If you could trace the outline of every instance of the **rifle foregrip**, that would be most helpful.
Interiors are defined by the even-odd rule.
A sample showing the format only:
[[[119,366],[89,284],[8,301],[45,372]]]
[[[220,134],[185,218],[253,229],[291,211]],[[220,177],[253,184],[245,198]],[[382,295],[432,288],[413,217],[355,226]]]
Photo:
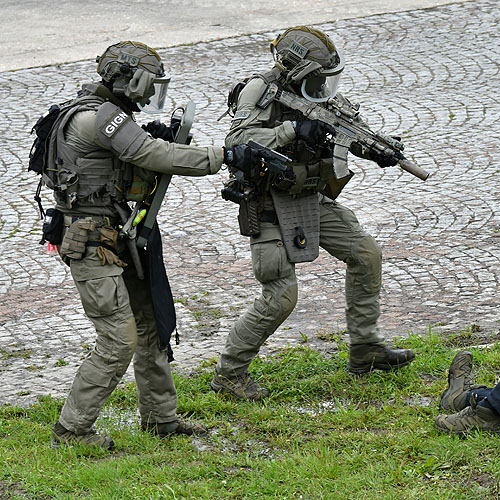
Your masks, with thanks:
[[[404,170],[419,178],[424,181],[429,177],[430,173],[414,164],[414,163],[406,159],[404,160],[400,160],[399,162],[399,166]]]

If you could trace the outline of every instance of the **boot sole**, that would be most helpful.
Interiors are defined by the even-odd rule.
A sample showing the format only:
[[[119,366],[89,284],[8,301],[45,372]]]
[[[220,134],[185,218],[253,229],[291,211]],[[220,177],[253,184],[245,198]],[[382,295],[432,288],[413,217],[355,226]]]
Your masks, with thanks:
[[[459,407],[455,406],[453,402],[462,393],[455,395],[452,399],[452,395],[448,393],[450,387],[448,386],[442,393],[440,399],[440,407],[445,410],[455,412],[462,410],[462,409],[466,407]],[[456,365],[464,361],[468,357],[468,362],[472,364],[473,355],[470,351],[462,350],[456,354],[450,365],[449,372],[450,376],[454,370]],[[465,390],[461,392],[468,392],[468,390]]]
[[[464,435],[465,434],[472,431],[478,430],[483,432],[487,432],[495,434],[500,434],[500,429],[496,430],[490,429],[484,429],[477,427],[471,427],[471,428],[459,431],[450,430],[450,429],[444,427],[440,427],[436,422],[435,424],[437,429],[448,434]]]
[[[348,365],[348,371],[355,374],[368,373],[375,370],[380,370],[385,371],[396,370],[409,364],[415,359],[413,358],[411,359],[396,365],[384,364],[375,364],[365,365],[357,367],[353,367],[352,365]]]
[[[72,447],[76,445],[83,444],[87,446],[93,446],[107,450],[112,450],[114,446],[114,441],[110,439],[110,441],[106,440],[105,444],[89,443],[85,443],[58,441],[53,438],[50,445],[51,449],[55,449],[57,450],[63,447]]]

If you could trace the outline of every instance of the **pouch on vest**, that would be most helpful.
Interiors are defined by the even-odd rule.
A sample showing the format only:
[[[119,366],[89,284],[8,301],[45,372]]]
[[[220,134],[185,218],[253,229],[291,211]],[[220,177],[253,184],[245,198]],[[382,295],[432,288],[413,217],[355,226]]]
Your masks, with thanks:
[[[40,244],[44,244],[48,241],[53,245],[60,245],[62,242],[62,238],[64,226],[64,214],[55,208],[51,208],[46,210],[42,230],[43,235]]]
[[[79,219],[72,223],[67,230],[62,242],[60,250],[60,255],[62,259],[67,258],[75,260],[79,260],[82,259],[86,251],[86,244],[89,238],[89,232],[95,230],[96,224],[92,218],[89,217],[84,219]]]
[[[329,179],[324,188],[320,190],[320,193],[326,196],[332,200],[335,200],[339,195],[345,186],[351,179],[355,174],[349,169],[349,175],[341,179],[337,179],[332,175]]]

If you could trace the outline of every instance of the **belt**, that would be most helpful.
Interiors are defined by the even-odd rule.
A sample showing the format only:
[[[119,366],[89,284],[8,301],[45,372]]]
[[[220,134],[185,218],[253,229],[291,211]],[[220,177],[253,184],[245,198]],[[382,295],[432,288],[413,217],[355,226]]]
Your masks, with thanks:
[[[103,242],[95,241],[87,241],[85,245],[87,247],[98,247],[100,246],[105,248],[109,250],[113,253],[118,256],[118,251],[113,247]]]
[[[260,213],[259,217],[259,221],[264,222],[269,222],[275,225],[279,225],[279,221],[276,212],[271,210],[264,210]]]
[[[105,216],[87,215],[78,216],[64,215],[64,224],[67,228],[73,223],[78,220],[91,218],[92,220],[96,222],[96,226],[99,227],[106,226],[104,225],[115,226],[119,220]]]

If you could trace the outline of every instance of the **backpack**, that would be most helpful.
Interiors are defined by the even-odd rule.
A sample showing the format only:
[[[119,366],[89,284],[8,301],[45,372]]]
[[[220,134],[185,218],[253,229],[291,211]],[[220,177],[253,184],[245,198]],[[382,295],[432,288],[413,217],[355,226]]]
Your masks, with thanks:
[[[36,135],[29,154],[29,158],[28,171],[32,171],[41,176],[34,198],[38,205],[42,220],[45,215],[40,196],[42,185],[45,185],[53,190],[59,190],[60,188],[57,184],[57,173],[54,168],[50,168],[49,163],[54,160],[49,159],[49,151],[52,131],[59,125],[69,112],[72,113],[78,111],[79,106],[92,100],[95,100],[95,96],[78,99],[78,101],[72,100],[50,106],[48,112],[40,117],[32,128],[31,133]]]
[[[31,130],[31,134],[36,133],[36,136],[31,148],[29,155],[29,162],[28,171],[33,171],[38,174],[42,174],[46,153],[46,147],[47,139],[58,116],[61,110],[59,105],[55,104],[50,107],[47,114],[41,116],[37,121]]]
[[[39,175],[43,173],[44,166],[46,161],[48,139],[55,122],[59,116],[61,109],[60,105],[54,104],[49,109],[47,113],[39,118],[31,130],[31,134],[35,133],[36,135],[29,154],[29,158],[28,171],[32,171]],[[34,198],[38,205],[40,211],[41,219],[45,218],[45,213],[41,202],[40,193],[42,185],[42,179],[40,179]]]

